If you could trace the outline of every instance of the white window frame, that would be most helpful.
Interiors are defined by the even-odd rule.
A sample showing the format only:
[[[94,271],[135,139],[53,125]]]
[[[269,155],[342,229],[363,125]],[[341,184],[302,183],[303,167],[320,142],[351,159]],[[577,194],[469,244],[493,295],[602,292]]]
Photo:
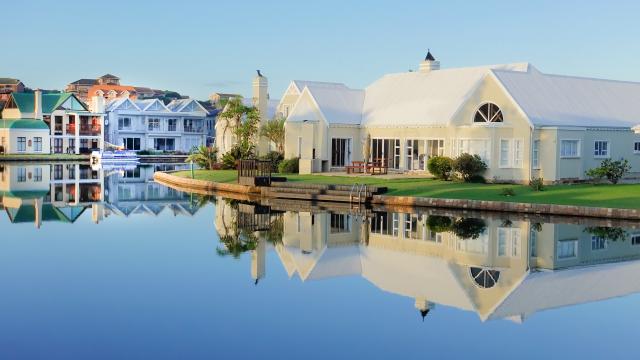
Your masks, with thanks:
[[[559,150],[561,159],[576,159],[581,157],[581,140],[579,139],[561,139],[560,142],[560,148]],[[574,155],[567,155],[562,153],[563,149],[563,143],[565,142],[576,142],[576,154]]]
[[[513,162],[512,167],[518,169],[522,168],[524,163],[524,143],[523,139],[512,139],[512,143],[513,149],[512,148],[513,156]]]
[[[502,168],[511,168],[512,166],[512,144],[511,146],[512,140],[510,139],[502,139],[501,137],[499,145],[499,167]],[[506,155],[504,154],[503,153],[503,144],[506,144]]]
[[[611,144],[609,140],[595,140],[594,143],[594,158],[601,159],[603,159],[610,158],[611,150]],[[599,143],[604,144],[606,144],[606,148],[604,152],[602,155],[603,149],[598,149],[598,145]],[[596,153],[599,151],[601,154]]]
[[[132,121],[130,117],[119,117],[118,120],[118,130],[130,130],[132,127]],[[128,126],[125,126],[125,120],[128,120]]]
[[[489,167],[491,167],[492,155],[492,143],[491,139],[487,138],[453,138],[452,155],[453,157],[457,157],[463,153],[468,153],[473,155],[474,153],[471,152],[471,148],[470,146],[471,142],[483,141],[485,145],[485,155],[483,158],[482,154],[478,154]]]
[[[578,239],[564,239],[562,240],[558,240],[556,246],[557,250],[556,251],[556,256],[557,260],[567,260],[574,259],[578,257]],[[572,243],[573,245],[573,255],[571,256],[560,256],[560,244],[563,243]]]
[[[630,240],[631,245],[634,246],[640,245],[640,233],[635,233],[631,235]]]
[[[496,255],[499,257],[504,257],[519,258],[521,253],[521,232],[520,228],[499,227],[497,230],[497,238]],[[500,251],[501,247],[503,247],[503,252]]]
[[[608,246],[608,242],[607,239],[602,237],[593,235],[591,238],[591,251],[601,251],[606,250]],[[597,248],[594,248],[594,244],[597,244],[598,246]],[[603,246],[601,248],[600,245],[601,245]]]
[[[35,152],[42,152],[43,138],[41,137],[34,137],[33,142],[34,153]]]
[[[538,170],[540,169],[540,140],[539,139],[533,141],[532,152],[532,168]]]
[[[17,137],[16,141],[17,147],[17,152],[26,152],[27,144],[27,138],[25,137]],[[21,149],[21,140],[23,140],[23,146]]]

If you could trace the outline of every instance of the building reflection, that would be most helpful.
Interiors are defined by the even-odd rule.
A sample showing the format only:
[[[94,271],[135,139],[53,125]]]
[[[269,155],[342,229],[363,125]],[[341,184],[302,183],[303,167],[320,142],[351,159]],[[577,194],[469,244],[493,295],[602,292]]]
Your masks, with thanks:
[[[412,298],[419,315],[424,317],[439,304],[477,313],[481,320],[504,319],[520,322],[537,311],[595,301],[640,292],[640,284],[635,275],[640,269],[640,232],[631,223],[624,227],[612,227],[607,223],[583,221],[536,221],[514,214],[482,214],[476,217],[450,211],[444,214],[432,210],[413,213],[382,211],[353,213],[348,210],[313,210],[285,211],[295,206],[290,204],[283,207],[277,206],[268,210],[270,218],[261,220],[269,227],[264,231],[240,225],[237,231],[246,235],[235,240],[244,245],[240,248],[251,253],[251,275],[255,281],[265,277],[265,253],[273,248],[290,277],[298,276],[302,281],[313,281],[345,276],[360,276],[384,291]],[[216,211],[216,227],[222,239],[234,228],[233,222],[252,214],[252,207],[234,205],[219,199]],[[229,245],[223,240],[222,247]]]
[[[153,173],[157,170],[173,170],[187,167],[182,164],[175,165],[165,164],[149,165],[127,168],[94,168],[86,164],[62,162],[42,164],[29,163],[19,164],[0,164],[0,209],[4,209],[11,223],[34,223],[39,229],[43,222],[54,222],[73,223],[86,211],[91,211],[92,222],[99,223],[111,215],[127,217],[136,214],[157,216],[164,211],[170,211],[174,216],[181,215],[193,216],[203,204],[201,200],[190,195],[158,184],[153,181]]]

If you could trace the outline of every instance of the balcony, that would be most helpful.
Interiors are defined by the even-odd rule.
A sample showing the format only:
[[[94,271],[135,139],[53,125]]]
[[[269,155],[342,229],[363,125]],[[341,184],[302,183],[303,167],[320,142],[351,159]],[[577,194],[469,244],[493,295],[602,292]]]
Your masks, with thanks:
[[[67,125],[66,126],[66,135],[75,135],[75,128],[76,130],[75,124],[69,124]]]
[[[58,123],[57,122],[54,126],[54,135],[62,135],[63,133],[63,125]]]
[[[201,133],[203,132],[203,128],[201,127],[189,126],[185,126],[183,131],[186,133]]]
[[[80,135],[90,135],[99,136],[101,132],[101,126],[97,124],[87,124],[85,125],[81,125],[80,130]]]

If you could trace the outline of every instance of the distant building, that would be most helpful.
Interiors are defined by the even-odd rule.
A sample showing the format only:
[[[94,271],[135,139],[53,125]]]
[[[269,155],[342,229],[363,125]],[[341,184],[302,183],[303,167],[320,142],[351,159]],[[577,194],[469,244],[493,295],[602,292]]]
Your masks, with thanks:
[[[209,100],[212,105],[218,105],[222,102],[225,102],[232,98],[242,98],[242,96],[238,94],[222,93],[216,93],[218,92],[214,93],[209,96]]]
[[[90,89],[95,85],[111,85],[120,86],[120,81],[119,83],[120,78],[114,75],[110,74],[106,74],[96,79],[80,79],[73,82],[67,85],[65,89],[66,92],[75,94],[79,99],[86,102],[90,96],[88,94]]]
[[[38,89],[31,93],[12,93],[2,112],[2,120],[0,120],[0,144],[6,153],[86,153],[93,149],[102,149],[104,135],[103,114],[90,112],[86,106],[73,93],[44,93]]]
[[[207,131],[205,122],[208,112],[198,101],[191,99],[185,99],[175,100],[166,105],[158,99],[133,99],[125,93],[119,97],[106,99],[99,91],[92,99],[91,108],[98,113],[105,113],[106,125],[105,140],[115,145],[124,145],[127,149],[136,151],[145,150],[168,151],[188,152],[194,147],[206,144]]]
[[[0,102],[3,102],[9,99],[11,92],[23,92],[25,88],[24,84],[20,80],[12,78],[0,78]],[[1,106],[0,109],[1,111]]]

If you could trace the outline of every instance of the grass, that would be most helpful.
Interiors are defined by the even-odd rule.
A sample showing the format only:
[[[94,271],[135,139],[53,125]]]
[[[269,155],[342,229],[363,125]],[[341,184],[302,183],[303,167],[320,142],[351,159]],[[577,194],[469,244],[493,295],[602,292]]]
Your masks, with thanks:
[[[472,184],[456,182],[447,182],[425,178],[416,178],[388,179],[372,176],[357,177],[289,174],[285,175],[290,182],[300,182],[326,184],[344,184],[348,185],[354,183],[384,186],[388,188],[387,195],[479,200],[485,200],[532,203],[621,208],[640,209],[640,184],[599,185],[583,184],[546,186],[544,191],[537,192],[524,185],[486,184]],[[195,170],[195,179],[227,183],[236,182],[236,170],[219,170],[213,171]],[[503,192],[507,187],[515,192],[515,196],[503,196]],[[186,177],[191,177],[190,171],[182,171],[175,175]]]
[[[10,161],[19,160],[84,160],[89,158],[89,155],[63,154],[7,154],[5,155],[0,155],[0,161],[4,161],[12,160]]]

